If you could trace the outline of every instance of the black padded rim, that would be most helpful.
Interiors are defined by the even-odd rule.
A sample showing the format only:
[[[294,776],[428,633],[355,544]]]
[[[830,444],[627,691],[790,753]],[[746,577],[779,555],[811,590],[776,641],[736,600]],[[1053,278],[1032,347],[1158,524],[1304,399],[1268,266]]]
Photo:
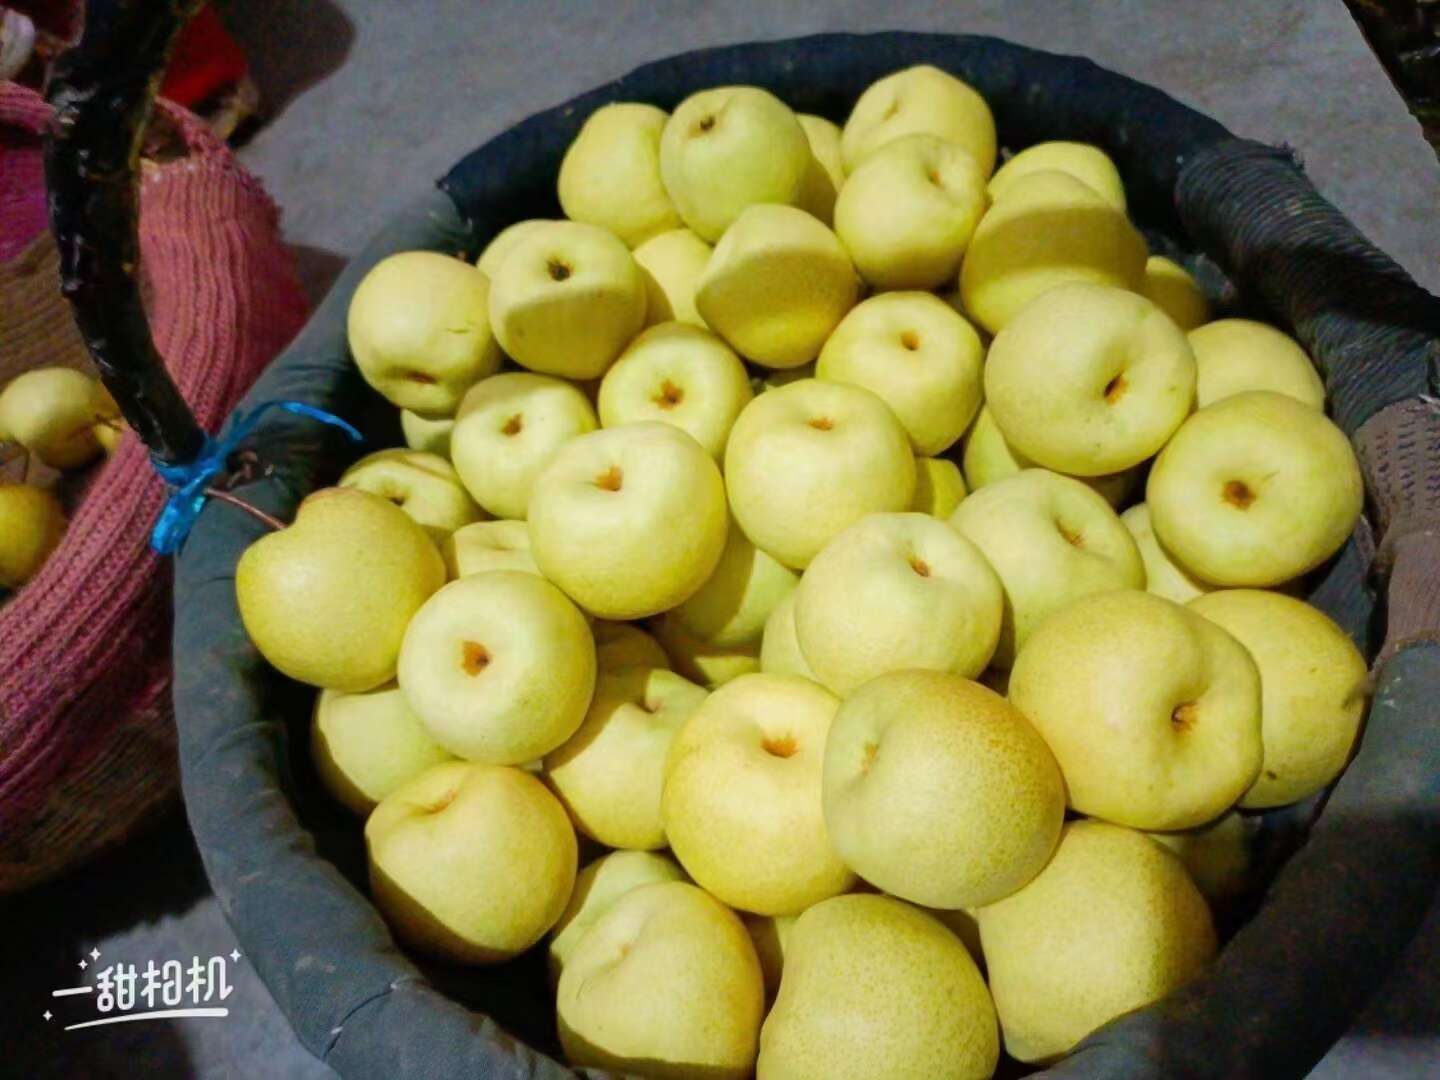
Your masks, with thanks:
[[[572,1074],[442,993],[399,952],[368,901],[335,866],[354,861],[354,823],[337,823],[295,774],[303,771],[285,717],[302,729],[310,693],[279,678],[259,659],[240,626],[233,595],[234,562],[259,531],[248,519],[211,506],[176,565],[176,707],[187,807],[211,880],[236,933],[306,1046],[348,1077],[558,1077]],[[727,81],[769,84],[807,110],[831,114],[873,78],[915,62],[931,62],[965,76],[990,98],[1005,139],[1015,144],[1062,136],[1099,142],[1116,156],[1143,212],[1165,219],[1178,176],[1201,151],[1226,145],[1225,129],[1156,91],[1076,58],[1058,57],[985,38],[893,34],[837,35],[708,50],[664,61],[515,127],[465,159],[441,183],[452,198],[431,194],[394,220],[350,266],[302,335],[259,382],[241,408],[277,397],[300,399],[356,418],[375,402],[353,371],[344,340],[344,308],[361,275],[384,254],[408,248],[473,251],[507,221],[547,212],[557,157],[589,107],[620,94],[670,104],[694,88]],[[1423,830],[1384,836],[1385,851],[1413,871],[1402,878],[1373,871],[1375,844],[1351,831],[1309,848],[1364,879],[1370,933],[1360,949],[1330,940],[1328,974],[1338,963],[1353,987],[1371,986],[1408,936],[1416,895],[1428,896],[1438,872],[1431,831],[1438,824],[1432,777],[1440,757],[1440,734],[1386,723],[1389,709],[1372,719],[1364,749],[1338,790],[1331,811],[1349,789],[1361,810],[1380,793]],[[1056,1074],[1070,1076],[1163,1076],[1184,1057],[1195,1075],[1301,1075],[1341,1029],[1356,994],[1294,1038],[1276,1024],[1259,1031],[1225,1006],[1226,985],[1218,978],[1097,1032]],[[1356,914],[1292,889],[1276,896],[1246,932],[1255,943],[1241,964],[1288,963],[1287,980],[1271,994],[1262,968],[1251,969],[1272,1016],[1294,1014],[1312,993],[1326,991],[1280,927],[1296,924],[1315,936]],[[276,415],[252,440],[277,471],[244,492],[256,505],[287,516],[304,493],[334,476],[346,452],[331,435],[302,420]],[[1387,669],[1386,688],[1440,687],[1440,649],[1403,649]],[[501,969],[479,995],[501,1010],[514,992]],[[1354,560],[1342,593],[1363,593]],[[1250,205],[1244,212],[1268,218],[1276,206]],[[1399,783],[1393,774],[1399,762],[1412,763]],[[1377,908],[1393,915],[1375,929]],[[1312,878],[1327,867],[1310,860]]]

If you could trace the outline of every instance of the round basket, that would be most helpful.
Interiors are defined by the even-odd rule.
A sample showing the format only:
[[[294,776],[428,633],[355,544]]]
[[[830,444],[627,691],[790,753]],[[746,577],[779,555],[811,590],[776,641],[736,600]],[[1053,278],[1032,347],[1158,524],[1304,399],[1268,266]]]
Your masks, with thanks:
[[[564,150],[592,109],[618,99],[670,107],[698,88],[737,83],[763,85],[798,109],[840,120],[868,83],[908,64],[933,63],[973,84],[991,103],[1005,147],[1061,138],[1099,143],[1122,168],[1135,217],[1157,247],[1209,260],[1233,296],[1294,332],[1320,364],[1338,421],[1358,447],[1371,493],[1371,515],[1351,543],[1316,578],[1310,599],[1332,615],[1378,663],[1375,704],[1359,753],[1308,830],[1308,837],[1205,975],[1179,993],[1100,1029],[1047,1077],[1302,1076],[1341,1032],[1417,927],[1440,876],[1440,731],[1432,707],[1440,692],[1440,427],[1435,392],[1440,306],[1315,193],[1289,154],[1243,140],[1158,91],[1078,60],[975,37],[890,33],[865,36],[829,35],[701,51],[665,60],[520,123],[471,154],[375,235],[286,354],[272,365],[241,408],[276,399],[298,400],[354,420],[379,446],[395,442],[393,413],[362,382],[347,351],[344,314],[357,281],[383,256],[401,249],[431,249],[473,256],[503,226],[520,218],[557,215],[553,181]],[[305,1045],[342,1075],[355,1078],[558,1077],[574,1075],[551,1056],[557,1048],[543,962],[534,952],[497,968],[418,967],[399,950],[367,897],[360,830],[320,792],[305,752],[312,691],[277,676],[250,645],[237,614],[232,581],[237,559],[262,528],[230,507],[209,505],[182,552],[175,573],[176,704],[188,814],[213,886],[242,945]],[[334,480],[353,452],[313,420],[273,413],[247,443],[268,466],[264,478],[236,489],[257,506],[284,519],[307,492]]]

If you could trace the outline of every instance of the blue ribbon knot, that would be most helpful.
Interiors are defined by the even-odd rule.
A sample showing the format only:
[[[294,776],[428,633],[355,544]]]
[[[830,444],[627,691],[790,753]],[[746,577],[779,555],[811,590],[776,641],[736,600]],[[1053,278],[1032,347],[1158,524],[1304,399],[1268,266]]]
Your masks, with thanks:
[[[364,442],[364,437],[356,428],[336,415],[301,402],[280,400],[265,402],[247,414],[236,414],[225,434],[218,438],[207,436],[200,452],[193,461],[183,465],[169,465],[152,458],[152,466],[172,490],[151,534],[151,548],[161,555],[174,554],[188,536],[208,498],[205,490],[213,479],[225,470],[228,459],[254,430],[267,412],[276,408],[339,428],[355,443]]]

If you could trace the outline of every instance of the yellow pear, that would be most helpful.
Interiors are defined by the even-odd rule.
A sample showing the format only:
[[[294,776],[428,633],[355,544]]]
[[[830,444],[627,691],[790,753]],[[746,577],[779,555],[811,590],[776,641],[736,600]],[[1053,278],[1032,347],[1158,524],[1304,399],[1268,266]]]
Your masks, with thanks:
[[[704,700],[674,737],[666,766],[660,813],[672,851],[696,883],[728,905],[763,915],[797,914],[819,900],[849,890],[855,879],[830,844],[821,810],[821,774],[828,731],[839,700],[817,684],[794,676],[750,674],[731,681]]]
[[[965,431],[981,405],[984,353],[978,335],[968,322],[937,297],[925,292],[885,292],[863,301],[848,313],[825,342],[816,365],[816,377],[823,381],[852,383],[870,390],[886,402],[905,428],[916,455],[936,455],[949,448]]]
[[[521,953],[539,941],[563,913],[575,881],[577,857],[576,837],[561,805],[539,780],[519,769],[462,762],[437,764],[391,792],[372,812],[365,826],[372,898],[400,940],[421,951],[456,963],[497,964]]]
[[[607,228],[632,248],[662,232],[677,228],[681,221],[660,180],[659,141],[668,116],[664,111],[648,104],[620,103],[603,106],[589,116],[563,158],[558,175],[558,196],[567,218]]]
[[[726,440],[736,417],[753,396],[744,364],[720,338],[700,327],[676,321],[650,327],[631,342],[603,378],[598,397],[598,414],[603,427],[616,427],[626,423],[654,421],[670,424],[692,435],[717,461],[723,454]]]
[[[705,699],[707,691],[665,668],[629,667],[614,671],[600,671],[591,705],[581,725],[567,741],[544,756],[544,773],[580,831],[608,847],[653,851],[667,845],[661,818],[661,793],[665,760],[675,734]]]
[[[968,246],[960,276],[960,290],[966,312],[988,332],[997,333],[1030,302],[1057,285],[1080,282],[1133,290],[1141,285],[1148,253],[1145,241],[1123,213],[1079,179],[1057,170],[1044,170],[1017,178],[1003,200],[997,201],[982,218]]]
[[[102,407],[108,396],[101,398],[97,392],[98,382],[78,370],[58,367],[44,367],[29,370],[15,377],[0,390],[0,443],[13,442],[21,445],[45,464],[57,469],[79,468],[100,456],[102,449],[96,433],[97,421],[114,414],[112,401],[109,408]]]
[[[1325,414],[1286,395],[1268,391],[1246,391],[1225,398],[1195,413],[1181,426],[1152,465],[1145,494],[1156,537],[1186,571],[1217,585],[1265,587],[1280,585],[1320,565],[1343,546],[1363,511],[1364,487],[1356,455],[1344,433]]]
[[[929,65],[918,65],[888,75],[869,86],[856,102],[842,132],[843,162],[848,173],[853,173],[865,157],[880,147],[907,134],[924,133],[954,142],[970,153],[986,178],[993,172],[996,153],[996,133],[993,117],[985,100],[976,91],[955,76]]]
[[[868,513],[902,511],[910,507],[916,482],[914,460],[908,437],[892,410],[873,392],[847,383],[800,380],[757,396],[738,416],[726,448],[724,469],[731,510],[740,527],[756,546],[787,566],[803,569],[830,539]]]
[[[621,895],[581,938],[564,964],[557,992],[558,1030],[567,1059],[572,1065],[675,1080],[743,1080],[751,1075],[764,1005],[763,978],[753,945],[737,915],[696,886],[679,881],[642,885]]]
[[[685,224],[707,242],[714,243],[748,207],[759,204],[794,205],[801,196],[811,157],[810,146],[803,128],[790,108],[769,92],[754,86],[727,86],[701,91],[683,100],[665,124],[660,143],[660,168],[665,188]]]
[[[490,293],[489,312],[495,335],[504,351],[521,366],[538,373],[580,380],[600,377],[644,324],[647,302],[644,279],[628,248],[612,233],[595,225],[563,220],[535,228],[514,241],[495,272]]]
[[[724,484],[714,460],[694,438],[672,425],[655,422],[637,422],[580,436],[561,447],[536,480],[528,511],[532,554],[540,570],[588,612],[602,618],[621,620],[645,617],[672,608],[694,594],[711,575],[723,550],[727,527]]]
[[[885,673],[907,669],[946,671],[969,677],[977,676],[991,660],[1001,631],[1004,596],[1001,581],[979,548],[948,523],[917,512],[868,514],[833,538],[811,562],[796,592],[795,627],[800,650],[819,681],[841,696],[848,696],[870,680]]]
[[[1141,833],[1099,822],[1080,821],[1066,825],[1054,857],[1040,874],[1017,893],[977,911],[991,989],[1008,1053],[1024,1063],[1043,1064],[1059,1059],[1094,1030],[1120,1015],[1158,1000],[1197,975],[1216,953],[1217,941],[1209,909],[1178,859]]]
[[[835,230],[865,281],[877,289],[930,289],[954,280],[964,252],[987,206],[984,175],[974,157],[959,145],[926,133],[896,137],[868,155],[848,176],[836,202],[834,212]]]
[[[972,492],[997,481],[1016,474],[1023,470],[1037,467],[1037,463],[1026,457],[1007,442],[988,406],[982,405],[964,438],[961,458],[965,482]],[[1093,477],[1074,477],[1101,494],[1112,507],[1119,507],[1130,494],[1138,478],[1138,469],[1129,469],[1118,473]]]
[[[689,229],[681,228],[658,234],[634,249],[633,256],[643,275],[647,294],[646,324],[651,325],[671,321],[679,321],[701,327],[705,325],[695,306],[695,295],[712,253],[712,248]]]
[[[520,240],[544,226],[552,223],[552,219],[527,219],[512,224],[503,229],[491,239],[477,260],[477,265],[489,278],[493,278],[503,260]]]
[[[688,632],[673,612],[667,612],[651,623],[656,639],[664,649],[674,669],[688,679],[711,690],[715,689],[737,678],[760,671],[759,649],[755,645],[717,646],[703,641]]]
[[[631,623],[594,620],[592,630],[595,638],[598,668],[601,672],[614,671],[627,667],[668,668],[670,663],[669,657],[654,637]]]
[[[450,454],[450,440],[455,421],[451,416],[431,418],[407,409],[401,409],[401,429],[407,446],[415,450],[436,454],[448,459]]]
[[[1191,610],[1147,592],[1120,590],[1089,595],[1055,611],[1035,629],[1015,660],[1008,697],[1043,735],[1064,773],[1070,806],[1078,812],[1139,829],[1169,831],[1192,828],[1212,820],[1234,805],[1259,774],[1262,758],[1260,673],[1246,648],[1221,627]]]
[[[59,543],[66,527],[66,519],[60,503],[51,493],[29,485],[0,483],[0,588],[17,589],[33,578]]]
[[[259,538],[244,551],[236,567],[235,587],[240,614],[246,631],[265,659],[285,675],[315,686],[353,693],[370,690],[394,678],[404,632],[416,610],[445,582],[445,565],[431,538],[404,511],[382,497],[354,488],[327,488],[311,495],[299,505],[293,525]]]
[[[728,531],[725,545],[715,569],[698,591],[674,609],[673,614],[688,634],[707,644],[723,648],[759,645],[770,611],[793,591],[800,576],[756,547],[732,520]]]
[[[696,292],[696,307],[705,322],[738,352],[755,363],[774,368],[797,367],[815,359],[828,336],[859,298],[860,282],[849,256],[835,234],[813,216],[793,206],[755,205],[743,211],[720,238]]]
[[[799,919],[796,915],[766,916],[746,914],[742,918],[756,951],[762,970],[767,1002],[773,1002],[782,980],[785,953],[795,922]]]
[[[1254,862],[1251,849],[1261,829],[1263,818],[1257,815],[1245,815],[1233,810],[1211,823],[1186,831],[1148,834],[1151,838],[1176,854],[1185,866],[1200,892],[1213,904],[1224,903],[1251,887]]]
[[[996,202],[1004,199],[1014,183],[1022,177],[1039,171],[1054,170],[1068,174],[1084,183],[1122,213],[1126,210],[1126,196],[1120,175],[1112,160],[1099,148],[1090,144],[1065,141],[1050,141],[1033,145],[1014,155],[997,170],[988,185],[989,197]]]
[[[811,152],[811,156],[798,200],[798,205],[827,225],[832,224],[834,206],[837,194],[845,180],[840,128],[832,122],[819,116],[798,113],[797,118],[806,136]]]
[[[1260,322],[1243,319],[1222,319],[1190,330],[1189,340],[1196,357],[1198,371],[1197,404],[1201,408],[1242,391],[1265,390],[1283,394],[1323,412],[1325,401],[1325,387],[1312,361],[1296,341],[1279,330]]]
[[[358,815],[367,816],[386,795],[428,768],[454,758],[430,739],[394,682],[375,689],[355,695],[326,689],[317,696],[311,724],[311,752],[318,776],[326,790],[345,807]]]
[[[478,522],[460,528],[446,538],[441,546],[450,580],[498,569],[517,570],[539,575],[539,571],[530,553],[528,528],[523,521],[502,520]]]
[[[767,619],[762,639],[759,670],[772,674],[793,674],[819,682],[801,652],[796,634],[794,612],[796,594],[793,589],[771,612]]]
[[[548,950],[549,970],[553,981],[557,981],[568,959],[590,928],[613,907],[616,901],[637,887],[656,883],[689,880],[674,860],[662,853],[643,851],[614,851],[595,860],[580,870],[566,908],[554,926]]]
[[[788,936],[779,994],[762,1028],[756,1080],[870,1080],[879,1076],[901,1080],[988,1080],[1000,1058],[996,1011],[981,975],[962,942],[934,917],[897,899],[871,895],[847,895],[820,902],[800,916]]]
[[[825,823],[834,846],[846,863],[867,881],[898,897],[931,907],[957,909],[986,904],[1013,893],[1041,871],[1055,847],[1065,815],[1065,790],[1059,767],[1040,734],[1016,708],[988,688],[950,673],[911,669],[879,676],[847,697],[832,723],[825,749],[823,793]]]
[[[1195,406],[1196,361],[1185,335],[1155,304],[1132,292],[1104,285],[1075,283],[1053,287],[1013,318],[996,336],[985,359],[984,398],[1007,443],[1048,469],[1077,475],[1101,476],[1135,467],[1159,451]]]
[[[338,485],[366,490],[389,500],[422,526],[438,545],[458,529],[475,522],[481,517],[481,512],[470,497],[450,462],[437,454],[403,448],[392,448],[374,452],[360,459],[342,474]]]
[[[1189,608],[1229,631],[1247,648],[1259,668],[1262,694],[1263,765],[1259,776],[1238,802],[1242,808],[1261,809],[1286,805],[1310,796],[1331,783],[1345,767],[1356,742],[1365,711],[1368,688],[1368,664],[1348,636],[1325,614],[1301,600],[1274,592],[1242,589],[1214,591],[1190,601]]]
[[[916,488],[910,510],[947,520],[967,494],[964,480],[959,467],[948,458],[916,457]]]
[[[532,573],[514,570],[493,570],[452,581],[429,598],[410,620],[399,655],[398,680],[407,701],[432,739],[460,758],[511,766],[531,761],[564,743],[582,723],[594,690],[597,668],[593,639],[584,616],[556,586]]]
[[[460,259],[439,252],[411,251],[387,256],[370,269],[352,295],[347,318],[349,347],[359,370],[369,384],[397,406],[431,417],[453,415],[468,387],[497,371],[501,358],[489,315],[491,288],[486,273]]]
[[[979,549],[1004,586],[1005,606],[994,664],[1008,668],[1044,617],[1083,596],[1114,589],[1139,589],[1145,585],[1145,570],[1137,545],[1103,497],[1077,480],[1041,469],[1029,469],[984,487],[962,501],[950,518],[950,524]]]
[[[1208,301],[1196,280],[1180,265],[1164,256],[1152,255],[1147,261],[1140,289],[1141,294],[1161,308],[1182,331],[1191,332],[1209,319]],[[1195,347],[1193,337],[1190,344]]]
[[[1146,591],[1173,601],[1184,604],[1202,594],[1211,591],[1213,587],[1197,578],[1178,565],[1160,543],[1153,530],[1147,504],[1141,503],[1130,508],[1120,515],[1120,520],[1130,532],[1135,541],[1145,568]]]

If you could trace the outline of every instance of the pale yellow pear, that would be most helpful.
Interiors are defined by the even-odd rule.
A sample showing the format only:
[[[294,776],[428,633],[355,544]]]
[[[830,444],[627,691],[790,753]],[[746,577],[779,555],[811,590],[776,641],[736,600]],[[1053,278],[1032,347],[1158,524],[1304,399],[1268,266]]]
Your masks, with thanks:
[[[1264,758],[1259,777],[1238,803],[1245,809],[1262,809],[1294,803],[1323,789],[1341,773],[1348,761],[1359,734],[1368,695],[1368,663],[1347,635],[1327,615],[1299,599],[1269,591],[1241,589],[1215,591],[1195,599],[1187,606],[1230,632],[1247,648],[1260,670]]]
[[[796,595],[793,589],[771,612],[766,622],[760,651],[759,670],[772,674],[792,674],[819,681],[805,659],[799,647],[795,626],[794,610]]]
[[[1013,893],[1041,871],[1054,849],[1065,815],[1065,790],[1059,767],[1042,737],[1018,710],[995,692],[955,674],[911,669],[882,675],[848,696],[832,723],[825,750],[823,793],[825,822],[832,842],[844,861],[867,881],[892,894],[929,907],[956,909],[986,904]]]
[[[877,289],[931,289],[954,280],[965,251],[988,204],[984,175],[974,157],[959,145],[926,133],[897,137],[871,153],[848,175],[834,209],[835,230],[865,282]]]
[[[713,458],[689,435],[670,424],[638,422],[579,436],[561,448],[535,482],[528,518],[533,558],[540,570],[590,614],[602,618],[621,620],[647,617],[676,606],[695,593],[713,572],[724,546],[727,524],[724,484]]]
[[[549,752],[569,738],[583,721],[595,686],[597,667],[593,639],[584,616],[557,587],[533,573],[514,570],[493,570],[451,581],[426,601],[407,626],[399,658],[398,681],[407,701],[432,739],[459,757],[494,764],[523,764]]]
[[[633,248],[659,233],[679,227],[681,221],[661,182],[659,156],[660,137],[668,116],[663,110],[642,103],[618,103],[601,107],[589,115],[561,162],[557,185],[560,204],[568,218],[606,228]]]
[[[567,907],[552,929],[548,953],[549,968],[552,981],[557,981],[568,959],[590,928],[614,906],[615,902],[632,890],[643,885],[688,880],[674,860],[663,853],[643,851],[614,851],[595,860],[579,870]]]
[[[1140,287],[1148,254],[1145,240],[1123,213],[1083,182],[1059,170],[1044,170],[1017,178],[1003,200],[997,201],[983,217],[969,244],[959,278],[963,304],[969,316],[990,333],[997,333],[1029,303],[1056,286],[1071,283],[1089,283],[1131,290]]]
[[[329,488],[312,494],[299,505],[292,526],[260,537],[242,553],[236,568],[235,587],[241,620],[251,640],[270,664],[291,678],[323,688],[352,692],[368,691],[394,678],[403,635],[414,613],[445,581],[445,565],[431,538],[405,512],[383,497],[353,488]]]
[[[691,230],[682,228],[658,234],[634,249],[633,256],[644,277],[647,296],[646,324],[651,325],[676,320],[698,326],[705,325],[695,306],[695,295],[713,249]]]
[[[1151,838],[1176,854],[1185,866],[1198,889],[1213,904],[1221,904],[1242,893],[1251,886],[1257,861],[1252,852],[1262,827],[1263,817],[1232,810],[1211,823],[1190,830],[1164,833],[1147,833]]]
[[[524,372],[506,372],[474,386],[462,401],[451,436],[451,459],[465,487],[482,508],[499,518],[522,519],[527,516],[533,483],[562,445],[599,427],[595,411],[581,390],[565,380]]]
[[[651,668],[670,668],[669,657],[654,637],[631,623],[593,620],[592,629],[596,644],[597,663],[600,672],[613,671],[632,666],[641,666]]]
[[[356,695],[326,689],[317,696],[311,724],[311,753],[321,784],[336,800],[357,815],[367,816],[386,795],[431,766],[451,760],[455,757],[432,741],[409,707],[396,684],[391,683]]]
[[[772,1002],[778,992],[783,973],[785,951],[798,915],[766,916],[745,914],[742,919],[754,945],[762,970],[767,1002]]]
[[[1159,307],[1135,293],[1105,285],[1079,283],[1057,286],[1032,302],[997,334],[985,358],[984,398],[1007,443],[1046,468],[1075,475],[1098,476],[1119,472],[1140,464],[1160,449],[1195,407],[1196,360],[1185,336]]]
[[[1063,172],[1084,183],[1122,213],[1126,210],[1126,196],[1122,180],[1113,162],[1103,150],[1091,144],[1067,141],[1050,141],[1033,145],[1015,154],[998,169],[989,181],[988,192],[992,200],[1001,201],[1021,177],[1037,172],[1051,170]]]
[[[1004,597],[1001,580],[978,548],[948,523],[920,513],[868,514],[833,538],[811,562],[796,592],[795,625],[798,646],[817,679],[836,693],[845,697],[878,675],[905,669],[927,669],[975,677],[989,664],[1001,632]]]
[[[1140,289],[1141,294],[1161,308],[1182,331],[1191,332],[1209,319],[1209,306],[1205,295],[1195,278],[1179,264],[1163,256],[1151,255],[1147,261]],[[1196,345],[1192,337],[1192,348]]]
[[[1240,392],[1262,390],[1284,394],[1323,412],[1325,401],[1325,386],[1311,359],[1294,339],[1274,327],[1252,320],[1233,318],[1218,320],[1190,330],[1189,339],[1198,365],[1197,402],[1201,408]]]
[[[561,221],[531,230],[515,241],[493,275],[488,313],[501,348],[521,366],[535,372],[580,380],[600,377],[644,324],[648,299],[644,279],[626,244],[604,228],[579,222]]]
[[[1139,832],[1098,822],[1079,821],[1066,825],[1054,857],[1040,874],[1016,894],[977,911],[990,985],[1008,1053],[1024,1063],[1043,1064],[1059,1059],[1094,1030],[1122,1014],[1158,1000],[1195,977],[1215,956],[1217,941],[1210,911],[1179,860]]]
[[[967,321],[934,295],[921,292],[885,292],[861,302],[845,316],[823,346],[816,365],[816,377],[823,381],[851,383],[871,390],[888,405],[905,428],[915,454],[929,457],[945,451],[961,437],[981,406],[984,353],[978,335]]]
[[[807,138],[811,155],[797,204],[827,225],[832,223],[836,197],[845,180],[841,139],[841,128],[823,117],[798,113],[797,118]]]
[[[672,614],[688,634],[708,644],[723,648],[756,646],[760,643],[768,617],[775,607],[793,591],[799,581],[799,575],[756,547],[732,520],[720,559],[711,575],[698,591],[675,608]]]
[[[600,673],[590,707],[580,726],[569,739],[544,757],[544,773],[580,831],[609,847],[652,851],[667,845],[661,818],[661,795],[665,760],[675,734],[706,697],[706,690],[665,668],[630,667]]]
[[[60,542],[66,526],[66,518],[62,507],[53,494],[32,485],[0,483],[0,588],[17,589],[33,578]]]
[[[439,455],[446,458],[450,457],[450,440],[455,421],[453,416],[427,417],[407,409],[401,409],[401,426],[406,445],[412,449]]]
[[[1026,457],[1007,442],[987,405],[982,405],[964,438],[961,459],[965,481],[971,492],[1027,469],[1038,467],[1037,463]],[[1138,481],[1139,469],[1129,469],[1118,473],[1092,477],[1074,477],[1103,496],[1111,506],[1118,508],[1128,497]]]
[[[719,239],[696,292],[696,308],[707,324],[746,359],[773,368],[797,367],[815,359],[828,336],[859,298],[860,280],[843,245],[830,229],[805,211],[789,206],[766,204],[751,206],[742,212]]]
[[[713,690],[743,675],[751,674],[760,670],[759,648],[755,645],[719,646],[705,642],[688,632],[674,612],[668,612],[651,622],[655,638],[664,649],[674,669],[688,679],[708,689]]]
[[[441,547],[450,580],[498,569],[523,571],[539,575],[539,571],[530,553],[528,528],[523,521],[504,520],[479,522],[460,528],[446,538]]]
[[[1181,568],[1161,545],[1153,530],[1147,504],[1139,503],[1120,514],[1120,519],[1134,539],[1145,567],[1146,591],[1178,603],[1185,603],[1204,593],[1211,591],[1213,587]]]
[[[1318,410],[1273,391],[1249,391],[1227,397],[1195,413],[1181,426],[1151,467],[1145,494],[1155,535],[1178,563],[1195,576],[1218,585],[1265,587],[1282,584],[1320,565],[1344,545],[1364,509],[1364,487],[1356,455],[1343,431]]]
[[[724,455],[725,480],[733,516],[752,542],[780,562],[801,570],[832,537],[868,513],[907,510],[913,498],[916,481],[913,455],[905,430],[891,409],[875,393],[851,384],[801,380],[757,396],[738,416]]]
[[[949,523],[980,550],[1004,587],[1004,612],[994,664],[1008,668],[1044,617],[1083,596],[1114,589],[1139,589],[1145,587],[1145,570],[1137,545],[1104,498],[1080,481],[1041,469],[1029,469],[986,486],[961,501]]]
[[[704,240],[714,244],[746,208],[759,204],[795,205],[801,197],[811,157],[810,143],[794,112],[771,93],[754,86],[728,86],[699,91],[681,102],[665,125],[660,143],[660,167],[664,186],[684,223]]]
[[[916,457],[916,489],[910,510],[947,520],[967,494],[964,479],[958,466],[948,458]]]
[[[507,226],[492,238],[478,258],[477,265],[487,276],[493,278],[501,263],[511,250],[520,240],[543,226],[551,223],[553,219],[526,219]]]
[[[598,414],[604,428],[648,420],[670,424],[691,435],[717,460],[723,455],[725,444],[736,417],[753,396],[745,366],[725,342],[705,329],[677,321],[652,326],[632,341],[603,378],[598,397]]]
[[[818,901],[848,890],[856,880],[830,844],[821,810],[820,791],[827,734],[840,701],[822,687],[796,676],[753,674],[733,680],[707,697],[673,738],[666,767],[661,809],[665,832],[675,856],[698,885],[730,906],[763,915],[797,914]]]
[[[1080,813],[1141,829],[1161,831],[1189,829],[1212,820],[1234,805],[1259,775],[1262,757],[1260,673],[1246,648],[1224,629],[1187,608],[1146,592],[1119,590],[1086,596],[1054,612],[1034,630],[1014,661],[1008,697],[1043,735],[1064,773],[1070,806]]]
[[[960,940],[933,916],[889,896],[851,895],[826,900],[801,915],[788,936],[780,992],[761,1032],[756,1080],[870,1080],[881,1076],[898,1080],[988,1080],[999,1061],[999,1039],[995,1008],[978,968]]]
[[[22,446],[45,464],[57,469],[78,468],[101,456],[102,448],[96,434],[97,421],[115,414],[112,408],[103,407],[97,395],[98,381],[77,370],[58,367],[42,367],[25,371],[9,381],[0,391],[0,443],[13,442]]]
[[[359,488],[388,499],[421,525],[438,545],[456,530],[481,519],[482,513],[470,497],[450,462],[437,454],[403,448],[390,448],[366,455],[347,469],[338,482],[339,486]]]
[[[996,133],[993,117],[985,100],[974,89],[956,77],[931,65],[919,65],[895,72],[871,84],[857,100],[842,132],[842,147],[846,172],[853,173],[863,159],[876,149],[907,134],[924,133],[954,142],[970,153],[986,178],[993,172],[996,153]]]
[[[422,952],[462,964],[494,964],[508,959],[535,945],[559,918],[573,890],[578,852],[575,835],[563,808],[539,780],[519,769],[462,762],[437,764],[391,792],[369,817],[365,829],[372,899],[401,941]]]
[[[369,270],[351,297],[347,318],[348,341],[355,363],[368,383],[398,407],[432,417],[453,415],[467,388],[497,371],[502,359],[490,319],[491,283],[484,271],[454,256],[432,251],[410,251],[387,256]]]
[[[566,960],[557,991],[558,1033],[568,1061],[576,1067],[605,1069],[672,1080],[742,1080],[751,1075],[764,1007],[763,978],[753,945],[737,915],[696,886],[678,881],[643,885],[625,892],[587,931]]]

